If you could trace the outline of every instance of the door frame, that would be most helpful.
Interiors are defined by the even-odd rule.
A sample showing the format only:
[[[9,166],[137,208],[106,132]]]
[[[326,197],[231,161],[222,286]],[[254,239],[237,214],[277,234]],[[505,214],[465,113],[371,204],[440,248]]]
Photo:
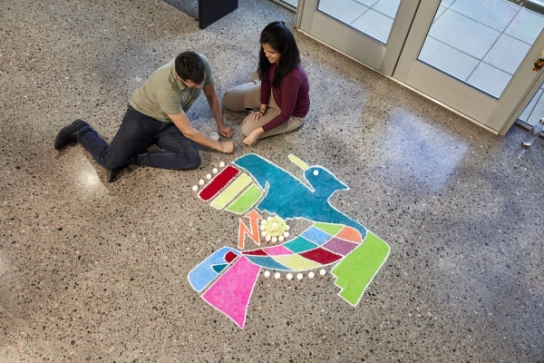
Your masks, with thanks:
[[[505,102],[501,102],[495,110],[491,118],[491,122],[496,124],[500,136],[504,136],[509,129],[516,121],[544,81],[544,69],[537,72],[532,70],[535,61],[544,55],[544,27],[540,33],[503,92],[500,98],[506,97]],[[502,117],[503,121],[501,126],[498,122]],[[506,102],[510,102],[510,106],[506,108]],[[529,87],[521,87],[519,86],[529,84]]]
[[[406,39],[406,35],[412,25],[412,21],[420,3],[423,0],[401,0],[397,13],[402,15],[395,18],[386,44],[334,18],[329,15],[318,10],[319,0],[299,0],[297,8],[295,27],[300,32],[357,61],[387,76],[391,76],[395,68]],[[328,29],[321,34],[311,33],[314,16],[330,19],[334,22],[333,25],[335,29]],[[347,38],[336,40],[337,44],[332,44],[325,39],[332,34],[336,34],[342,32],[347,33]],[[381,47],[379,53],[370,54],[364,50],[370,47],[375,48]],[[356,41],[360,46],[356,48],[349,48],[349,44],[353,44]],[[304,11],[311,11],[309,15]],[[312,9],[307,9],[309,5]]]

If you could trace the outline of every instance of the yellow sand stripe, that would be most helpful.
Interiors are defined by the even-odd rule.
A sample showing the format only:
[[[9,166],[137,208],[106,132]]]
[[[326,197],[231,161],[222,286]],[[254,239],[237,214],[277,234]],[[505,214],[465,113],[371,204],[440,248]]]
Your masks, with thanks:
[[[245,188],[252,182],[252,180],[247,173],[242,173],[237,179],[215,198],[210,204],[213,207],[217,209],[222,209],[228,204]]]
[[[288,255],[270,256],[278,262],[295,271],[300,271],[304,270],[313,269],[321,266],[322,265],[314,261],[309,260],[296,254],[291,254],[293,255]]]

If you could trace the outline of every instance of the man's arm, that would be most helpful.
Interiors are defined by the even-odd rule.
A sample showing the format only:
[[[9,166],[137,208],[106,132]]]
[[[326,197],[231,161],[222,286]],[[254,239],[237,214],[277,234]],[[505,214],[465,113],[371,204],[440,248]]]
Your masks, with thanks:
[[[221,111],[221,107],[219,101],[214,84],[214,82],[212,82],[203,86],[203,91],[205,95],[216,120],[219,134],[227,138],[231,138],[233,135],[233,131],[232,127],[225,125],[223,119]]]
[[[213,140],[208,136],[193,128],[190,123],[188,117],[183,113],[174,115],[168,114],[168,116],[173,122],[176,126],[183,134],[184,136],[197,143],[225,153],[232,153],[234,150],[234,145],[232,141],[221,142]]]

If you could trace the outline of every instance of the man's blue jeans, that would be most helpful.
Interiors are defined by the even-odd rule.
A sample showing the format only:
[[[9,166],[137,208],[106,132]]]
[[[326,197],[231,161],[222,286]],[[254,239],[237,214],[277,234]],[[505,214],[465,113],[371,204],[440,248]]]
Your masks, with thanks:
[[[156,120],[137,111],[129,106],[117,133],[109,146],[89,125],[81,128],[78,133],[78,140],[82,145],[102,167],[112,170],[130,164],[135,164],[159,168],[179,170],[197,168],[200,164],[200,157],[194,142],[184,136],[178,128],[172,123],[166,123]],[[162,150],[147,151],[146,146],[151,142],[156,143]]]

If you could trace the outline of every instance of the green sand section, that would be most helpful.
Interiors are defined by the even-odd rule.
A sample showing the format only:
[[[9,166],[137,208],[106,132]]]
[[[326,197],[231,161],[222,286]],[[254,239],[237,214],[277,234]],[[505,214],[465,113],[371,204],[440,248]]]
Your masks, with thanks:
[[[333,236],[339,232],[344,226],[344,225],[335,224],[321,223],[320,224],[319,222],[314,224],[314,228],[315,227],[320,230]]]
[[[382,240],[369,231],[367,236],[362,244],[347,255],[337,266],[332,269],[331,273],[337,277],[336,285],[343,289],[338,295],[354,306],[357,305],[364,292],[387,258],[391,248]]]
[[[239,214],[243,214],[248,210],[259,200],[262,195],[262,191],[253,183],[242,195],[229,206],[226,210]]]
[[[246,187],[251,184],[252,180],[246,173],[243,173],[230,185],[219,195],[209,204],[216,209],[221,209],[225,207],[229,203]]]

